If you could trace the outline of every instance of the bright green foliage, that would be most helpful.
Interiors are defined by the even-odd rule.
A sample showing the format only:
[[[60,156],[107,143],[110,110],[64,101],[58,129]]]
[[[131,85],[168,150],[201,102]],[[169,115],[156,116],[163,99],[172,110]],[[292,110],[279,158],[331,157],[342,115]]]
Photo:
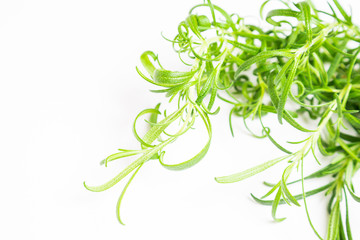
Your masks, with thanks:
[[[139,150],[127,150],[123,149],[102,161],[106,167],[109,162],[125,157],[138,155],[137,159],[110,181],[100,186],[92,187],[85,185],[90,191],[103,191],[113,186],[133,171],[133,174],[121,195],[117,204],[118,218],[121,223],[119,212],[121,201],[130,182],[143,164],[150,160],[158,160],[163,167],[173,170],[181,170],[191,167],[204,158],[210,146],[212,135],[210,116],[219,113],[220,108],[213,110],[217,100],[222,100],[231,106],[229,120],[231,132],[234,133],[232,125],[234,115],[243,119],[246,128],[256,137],[268,139],[285,154],[255,167],[226,176],[215,178],[220,183],[230,183],[240,181],[264,171],[280,162],[286,162],[287,166],[276,184],[264,183],[272,189],[261,198],[253,197],[257,203],[272,206],[272,215],[275,221],[281,221],[286,218],[276,218],[276,212],[279,205],[284,204],[300,206],[303,200],[310,225],[319,239],[323,239],[312,224],[307,207],[306,197],[322,193],[331,196],[328,206],[329,216],[326,240],[345,239],[352,239],[347,196],[351,196],[355,201],[360,202],[360,197],[356,195],[352,179],[360,167],[360,61],[358,57],[360,50],[360,28],[352,23],[352,18],[336,0],[329,4],[329,9],[318,10],[310,0],[294,4],[290,4],[280,0],[284,5],[283,9],[273,9],[268,12],[265,18],[268,24],[265,28],[246,24],[241,16],[229,13],[208,1],[192,8],[187,18],[178,25],[178,33],[171,42],[180,59],[190,69],[185,72],[170,71],[161,66],[155,53],[148,51],[144,52],[140,58],[144,70],[137,68],[139,75],[147,81],[160,88],[152,92],[164,93],[178,109],[167,115],[166,110],[160,111],[160,106],[142,111],[134,120],[134,134],[140,145]],[[196,121],[201,121],[207,130],[208,140],[195,156],[179,164],[167,164],[165,160],[165,147],[192,129]],[[270,129],[263,124],[262,117],[267,114],[276,114],[280,125],[285,121],[298,130],[306,133],[308,137],[304,140],[290,143],[300,146],[296,152],[289,151],[271,136]],[[308,176],[303,175],[305,158],[312,155],[316,161],[324,165],[321,169]],[[136,132],[136,120],[146,114],[150,114],[149,129],[143,137]],[[328,184],[309,191],[304,190],[305,180],[325,177],[330,180]],[[254,135],[245,122],[249,119],[254,120],[258,118],[263,135]],[[305,128],[295,119],[299,117],[310,118],[318,123],[311,129]],[[301,193],[295,195],[289,191],[288,185],[301,183]],[[300,169],[302,178],[296,181],[288,182],[293,171]],[[318,150],[322,155],[334,156],[330,162],[322,162],[316,155]],[[196,15],[197,8],[208,8],[208,15]],[[269,0],[261,5],[260,14],[271,4]],[[345,223],[340,215],[343,211],[341,202],[345,200]],[[168,130],[177,124],[178,130],[173,134],[169,134]],[[264,200],[272,195],[274,200]],[[293,103],[289,110],[289,102]]]

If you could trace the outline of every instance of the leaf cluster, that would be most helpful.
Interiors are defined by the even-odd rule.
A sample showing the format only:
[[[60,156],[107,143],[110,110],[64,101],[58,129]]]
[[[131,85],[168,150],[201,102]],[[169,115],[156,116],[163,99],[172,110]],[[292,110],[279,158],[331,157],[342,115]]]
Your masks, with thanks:
[[[272,206],[272,215],[275,221],[285,220],[276,216],[278,205],[284,204],[300,206],[300,200],[303,201],[310,225],[319,239],[323,239],[312,224],[305,197],[323,193],[330,196],[328,207],[329,213],[328,229],[326,239],[352,239],[348,206],[348,196],[359,202],[352,179],[360,167],[360,61],[358,57],[360,50],[360,29],[352,22],[352,18],[336,0],[329,4],[328,10],[318,10],[310,0],[294,4],[282,1],[283,8],[269,10],[265,18],[268,24],[266,28],[254,25],[246,24],[246,19],[236,14],[230,14],[209,0],[193,7],[186,18],[178,26],[178,32],[173,39],[164,38],[171,43],[181,62],[190,68],[184,72],[174,71],[163,68],[157,55],[151,51],[144,52],[140,58],[143,68],[136,67],[139,76],[157,88],[152,92],[165,94],[170,103],[174,102],[177,109],[168,115],[166,110],[160,111],[160,104],[154,108],[144,110],[135,118],[133,130],[135,138],[140,144],[140,150],[129,150],[121,149],[101,162],[106,166],[111,161],[131,156],[138,156],[137,159],[107,183],[94,187],[84,184],[86,188],[92,191],[103,191],[113,186],[129,174],[133,173],[120,196],[117,206],[118,219],[122,223],[119,212],[121,201],[128,186],[139,169],[149,160],[158,160],[161,165],[171,170],[181,170],[191,167],[204,158],[210,146],[212,136],[211,115],[220,113],[220,106],[214,110],[217,100],[226,102],[230,107],[229,119],[230,131],[234,134],[232,123],[235,117],[242,120],[245,126],[253,136],[270,140],[285,155],[249,169],[226,176],[214,178],[220,183],[238,182],[264,171],[281,162],[287,162],[283,172],[276,184],[264,183],[271,188],[262,198],[251,195],[257,203]],[[201,121],[207,130],[208,138],[205,145],[191,158],[178,164],[167,164],[164,159],[166,146],[193,129],[195,121]],[[299,147],[297,151],[290,151],[272,136],[270,128],[264,125],[262,118],[269,114],[276,114],[280,126],[285,121],[299,131],[306,133],[307,137],[301,141],[289,142]],[[329,180],[328,184],[309,191],[305,191],[306,179],[324,178]],[[311,157],[321,165],[319,170],[307,176],[303,174],[307,157]],[[149,115],[149,130],[141,137],[136,130],[137,120],[145,115]],[[258,121],[261,134],[255,134],[247,125],[247,120]],[[316,123],[311,130],[300,123],[299,118],[310,118]],[[301,193],[292,194],[288,186],[301,183]],[[294,181],[288,181],[295,170],[301,172],[301,179]],[[324,162],[319,158],[319,154],[332,157],[330,162]],[[199,8],[209,9],[207,15],[195,14]],[[345,223],[342,218],[341,201],[345,201]],[[266,0],[261,7],[260,16],[271,2]],[[175,123],[180,123],[175,133],[168,132]],[[265,199],[273,196],[272,200]]]

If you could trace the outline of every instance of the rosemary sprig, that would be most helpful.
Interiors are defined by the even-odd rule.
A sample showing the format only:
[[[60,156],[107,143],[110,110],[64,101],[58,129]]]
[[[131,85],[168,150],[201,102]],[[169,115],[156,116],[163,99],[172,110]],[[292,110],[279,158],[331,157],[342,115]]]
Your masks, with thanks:
[[[275,221],[281,221],[286,218],[276,218],[278,205],[284,204],[300,206],[299,200],[303,200],[310,225],[319,239],[323,239],[312,223],[305,198],[322,192],[331,196],[328,206],[329,216],[326,240],[345,239],[352,239],[347,196],[351,196],[355,201],[360,202],[352,180],[360,167],[360,62],[358,56],[360,49],[360,29],[352,22],[352,18],[336,0],[329,4],[329,10],[318,10],[310,0],[294,4],[283,2],[284,8],[270,10],[265,18],[268,23],[266,28],[245,24],[244,18],[236,14],[229,14],[219,6],[213,5],[209,0],[193,7],[189,12],[189,16],[179,24],[177,35],[170,41],[179,58],[190,70],[183,72],[173,71],[165,69],[161,66],[157,55],[151,51],[144,52],[140,58],[144,71],[137,67],[137,71],[141,77],[158,88],[152,92],[164,93],[177,108],[169,115],[166,110],[160,111],[160,105],[140,112],[134,122],[134,136],[140,144],[139,150],[121,150],[102,161],[106,167],[109,162],[125,157],[139,155],[137,159],[107,183],[94,187],[84,184],[86,188],[92,191],[103,191],[113,186],[133,171],[133,174],[120,196],[117,206],[118,220],[122,223],[119,212],[122,198],[133,177],[148,160],[158,160],[163,167],[173,170],[183,170],[196,164],[205,156],[210,146],[212,136],[211,115],[220,113],[220,108],[213,109],[218,98],[231,106],[229,118],[230,129],[233,134],[232,122],[234,116],[242,118],[247,129],[256,137],[269,139],[285,155],[246,170],[226,176],[214,178],[220,183],[230,183],[240,181],[266,170],[281,162],[288,162],[277,184],[265,184],[272,188],[261,198],[251,196],[259,203],[272,206],[272,215]],[[193,129],[196,121],[202,121],[208,133],[208,140],[200,151],[190,159],[178,164],[167,164],[164,159],[166,146]],[[291,152],[279,143],[270,133],[270,129],[263,124],[262,117],[267,114],[277,114],[279,125],[285,121],[298,130],[307,133],[306,139],[291,143],[299,146],[297,151]],[[304,186],[307,179],[330,177],[329,184],[306,192]],[[136,120],[146,114],[150,114],[149,129],[143,137],[136,132]],[[302,175],[306,162],[311,155],[323,168],[307,176]],[[255,135],[245,122],[249,119],[253,121],[258,120],[262,135]],[[302,126],[296,118],[310,118],[318,123],[310,129]],[[289,191],[288,185],[301,183],[300,193],[295,195]],[[290,177],[295,170],[301,171],[301,179],[289,182]],[[317,156],[317,149],[322,155],[333,156],[331,162],[325,162]],[[197,8],[208,8],[208,15],[196,15]],[[345,198],[345,224],[340,216],[343,211],[341,203]],[[261,16],[265,6],[272,1],[267,0],[260,8]],[[173,134],[168,133],[178,122],[177,131]],[[273,200],[264,200],[274,194]]]

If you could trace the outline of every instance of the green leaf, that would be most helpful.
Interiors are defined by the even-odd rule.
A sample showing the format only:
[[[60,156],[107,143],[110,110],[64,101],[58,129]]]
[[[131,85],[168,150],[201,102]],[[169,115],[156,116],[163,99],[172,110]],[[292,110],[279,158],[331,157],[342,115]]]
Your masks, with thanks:
[[[354,136],[349,134],[343,133],[341,131],[340,136],[341,138],[347,141],[354,142],[360,142],[360,137]]]
[[[213,5],[210,0],[207,0],[209,6],[211,11],[211,14],[213,19],[214,25],[216,23],[215,10]]]
[[[348,21],[346,22],[351,23],[351,18],[346,12],[337,0],[333,0],[333,1],[343,17],[344,17],[345,21]]]
[[[149,120],[150,124],[156,124],[158,122],[158,118],[159,112],[155,112],[151,114]],[[154,109],[158,111],[159,111],[159,110],[161,103],[158,103],[155,107]]]
[[[290,192],[287,187],[286,183],[287,179],[289,176],[291,172],[295,162],[294,163],[288,166],[285,170],[282,176],[281,184],[281,188],[283,192],[289,200],[297,206],[301,206],[300,205],[296,199]]]
[[[304,1],[297,4],[296,5],[301,11],[302,14],[304,18],[306,30],[308,42],[311,42],[312,40],[312,36],[311,19],[311,12],[310,5],[306,2]]]
[[[280,80],[284,81],[286,80],[283,80],[288,69],[292,63],[294,59],[292,57],[280,70],[275,79],[270,76],[268,81],[268,85],[269,95],[274,107],[277,109],[279,104],[280,99],[276,88],[276,84],[274,84]]]
[[[104,191],[112,187],[120,181],[130,173],[141,165],[148,160],[155,154],[160,151],[163,147],[170,143],[173,139],[169,138],[169,139],[150,149],[144,154],[132,163],[117,175],[109,181],[104,184],[97,186],[88,186],[85,182],[83,183],[86,189],[87,189],[94,192],[99,192]]]
[[[326,39],[323,43],[324,47],[342,55],[348,57],[353,57],[353,55],[345,52],[339,48],[338,48],[332,44],[327,40]],[[344,48],[343,46],[340,47]]]
[[[353,152],[346,143],[339,138],[338,137],[337,141],[343,150],[351,157],[355,160],[359,162],[360,162],[360,158],[358,157],[356,153]]]
[[[328,156],[332,155],[332,153],[328,151],[327,150],[324,146],[323,143],[322,139],[320,136],[317,141],[317,146],[320,152],[323,156]]]
[[[282,91],[279,102],[278,107],[278,119],[280,123],[282,123],[283,113],[287,99],[290,89],[291,86],[296,75],[297,70],[299,63],[300,62],[298,58],[295,58],[293,63],[292,68],[290,71],[290,73],[286,81],[284,86],[282,86]]]
[[[155,82],[160,84],[163,86],[174,86],[187,82],[192,79],[196,71],[187,72],[183,72],[173,71],[162,69],[155,69],[153,78]]]
[[[293,32],[291,33],[286,44],[286,48],[290,48],[295,42],[299,35],[300,29],[299,25],[298,27],[296,27],[295,31],[291,31]]]
[[[198,20],[196,15],[190,14],[192,15],[189,15],[186,19],[186,23],[197,37],[201,39],[203,39],[203,37],[201,36],[198,24]]]
[[[200,105],[201,104],[203,100],[207,95],[210,91],[213,86],[213,88],[215,87],[214,84],[216,80],[219,76],[221,66],[218,64],[216,68],[212,71],[210,75],[207,79],[205,83],[202,87],[200,91],[196,100],[196,103]]]
[[[331,79],[336,72],[340,64],[344,57],[342,53],[336,53],[335,57],[333,59],[327,72],[328,78],[329,79]],[[349,41],[345,39],[339,47],[339,48],[342,52],[345,48],[348,42]]]
[[[340,206],[339,200],[337,200],[332,208],[329,220],[327,232],[327,236],[326,240],[336,240],[337,237],[339,232],[339,228],[340,212]]]
[[[254,167],[246,170],[242,172],[233,174],[228,176],[218,177],[215,178],[215,180],[219,183],[231,183],[241,181],[252,176],[264,171],[269,168],[282,161],[288,158],[287,157],[287,156],[283,157],[282,157],[274,159]]]
[[[146,133],[143,138],[142,144],[143,143],[145,143],[145,145],[149,145],[153,143],[165,130],[170,124],[181,117],[187,105],[184,105],[184,106],[162,120],[157,124],[151,127]]]
[[[200,31],[204,31],[210,29],[211,25],[211,23],[207,16],[203,15],[199,15],[198,17],[197,15],[197,20],[199,29]]]
[[[168,169],[173,170],[183,170],[191,167],[198,163],[201,159],[202,160],[208,151],[210,146],[212,135],[211,123],[207,115],[201,111],[198,107],[195,106],[204,123],[208,133],[208,140],[207,142],[200,152],[195,155],[195,156],[188,160],[178,164],[168,164],[164,163],[162,157],[159,160],[162,166]]]
[[[356,195],[355,194],[351,188],[350,188],[348,184],[346,184],[346,186],[351,196],[355,201],[360,203],[360,197]]]
[[[261,52],[260,53],[244,62],[242,65],[240,65],[235,74],[235,78],[239,77],[242,71],[246,70],[247,69],[252,65],[258,62],[266,60],[270,58],[277,57],[285,57],[289,58],[293,57],[293,53],[291,53],[291,51],[287,49],[281,49],[279,50],[273,50]]]
[[[113,154],[109,156],[105,159],[100,162],[100,166],[101,165],[105,164],[106,167],[108,162],[116,160],[122,158],[132,156],[143,153],[145,151],[139,150],[127,150],[129,151],[124,151]]]
[[[323,186],[309,191],[305,193],[305,196],[308,197],[315,195],[328,189],[333,183],[333,182],[330,183]],[[272,205],[274,201],[270,200],[263,200],[256,197],[252,194],[251,193],[252,198],[257,202],[263,205]],[[294,195],[295,200],[299,200],[303,199],[303,195],[302,193],[300,194]],[[283,200],[280,200],[279,204],[281,205],[287,203]],[[271,194],[266,194],[263,198],[268,196]],[[276,185],[276,187],[280,186],[280,181],[279,184]]]
[[[352,59],[348,68],[349,69],[347,75],[347,82],[349,85],[352,81],[352,75],[353,69],[355,65],[355,64],[358,60],[357,56],[359,55],[360,51],[360,49],[358,49],[355,53],[353,57],[352,58]]]
[[[280,22],[275,21],[271,18],[281,16],[292,17],[296,18],[300,20],[301,18],[301,13],[290,9],[274,9],[276,10],[272,10],[267,14],[266,21],[271,24],[275,26],[281,26]]]
[[[278,189],[281,185],[281,181],[279,181],[276,185],[272,185],[272,189],[269,191],[263,196],[262,195],[262,199],[263,199],[269,196]],[[265,185],[269,183],[264,182]],[[272,205],[272,200],[271,203],[270,205]],[[270,186],[269,184],[268,186]],[[280,202],[281,204],[281,201]]]
[[[351,230],[349,216],[349,210],[347,196],[346,191],[344,191],[345,200],[346,210],[346,230],[348,238],[348,240],[353,240]]]
[[[194,11],[193,10],[199,7],[206,6],[210,7],[211,11],[215,10],[219,12],[226,20],[227,25],[228,25],[233,29],[231,30],[236,31],[236,27],[234,23],[231,18],[231,17],[228,13],[218,6],[213,4],[208,0],[206,0],[210,3],[206,4],[199,4],[191,8],[189,12],[190,14]],[[221,24],[217,24],[217,26],[221,26]],[[214,23],[218,23],[216,22],[214,21]],[[214,14],[215,16],[215,13]]]
[[[345,235],[345,231],[343,226],[341,214],[339,214],[339,238],[338,236],[339,240],[347,240]]]
[[[267,0],[263,2],[260,8],[260,16],[262,20],[263,18],[263,10],[266,4],[272,0]]]
[[[157,56],[151,51],[146,51],[141,55],[140,59],[142,64],[147,71],[150,75],[152,78],[154,74],[154,72],[156,69],[151,61],[150,62],[149,56],[154,60],[158,59],[157,58]]]
[[[235,47],[240,49],[250,54],[254,54],[254,55],[258,53],[260,50],[261,49],[253,45],[248,44],[244,44],[236,41],[228,40],[227,42],[231,44]]]
[[[262,41],[275,41],[278,39],[275,37],[270,35],[262,34],[255,34],[243,31],[236,31],[235,34],[241,37],[254,39],[258,39]]]
[[[356,117],[349,113],[344,113],[344,116],[346,119],[354,128],[359,129],[360,129],[360,119]]]
[[[272,204],[272,216],[275,221],[280,222],[286,219],[287,218],[277,218],[276,215],[277,208],[279,204],[281,197],[281,195],[282,191],[281,186],[278,191]]]
[[[142,139],[137,132],[136,127],[137,120],[142,116],[146,114],[159,114],[161,113],[157,110],[155,109],[146,109],[142,111],[136,116],[136,117],[133,123],[133,133],[136,139],[144,146],[148,147],[152,147],[151,143],[149,143],[145,140]],[[149,132],[151,130],[150,128]],[[158,134],[157,138],[159,136]]]
[[[293,117],[291,115],[287,110],[284,110],[282,118],[286,120],[284,121],[287,121],[290,125],[299,130],[303,132],[314,132],[317,130],[310,130],[306,128],[305,128],[295,121]]]
[[[123,198],[127,189],[137,173],[139,171],[143,164],[141,164],[134,172],[132,176],[130,178],[125,186],[122,191],[117,202],[116,209],[117,218],[120,223],[120,224],[125,225],[124,223],[121,219],[120,212],[120,208],[122,201]]]
[[[320,79],[322,87],[326,87],[328,84],[328,80],[327,71],[326,73],[324,65],[320,57],[314,51],[312,54],[314,61],[314,65],[319,74]]]

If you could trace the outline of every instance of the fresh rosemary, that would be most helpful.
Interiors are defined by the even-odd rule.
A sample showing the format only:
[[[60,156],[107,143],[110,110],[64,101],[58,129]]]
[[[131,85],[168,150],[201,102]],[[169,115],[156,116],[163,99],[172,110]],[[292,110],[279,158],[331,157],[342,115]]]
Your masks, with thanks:
[[[220,112],[219,107],[214,110],[215,100],[221,100],[231,106],[229,118],[230,129],[233,134],[232,122],[235,116],[240,117],[251,134],[257,137],[268,138],[284,155],[244,171],[214,179],[220,183],[231,183],[240,181],[266,170],[278,163],[284,162],[288,163],[277,183],[264,183],[271,188],[262,198],[251,195],[257,203],[272,206],[272,215],[275,221],[285,220],[275,215],[279,204],[300,205],[299,201],[303,200],[310,225],[320,240],[352,239],[349,216],[348,201],[349,197],[360,203],[360,197],[356,195],[352,179],[360,167],[360,61],[358,57],[360,50],[360,29],[352,21],[351,17],[336,0],[329,4],[329,11],[317,9],[311,0],[293,4],[280,0],[283,5],[283,9],[274,9],[268,12],[265,18],[268,24],[265,29],[258,26],[245,24],[244,18],[236,14],[230,14],[209,0],[191,8],[187,18],[178,25],[178,33],[172,40],[164,38],[170,41],[179,58],[189,68],[186,72],[170,71],[162,67],[156,54],[150,51],[144,52],[140,58],[144,71],[137,67],[137,71],[143,79],[158,87],[155,93],[164,93],[177,109],[170,113],[165,110],[160,111],[160,103],[154,109],[146,109],[139,113],[134,122],[134,135],[141,147],[136,150],[121,149],[100,162],[106,166],[112,161],[135,155],[139,157],[108,182],[95,187],[84,184],[88,190],[98,192],[109,189],[131,173],[132,175],[123,189],[117,204],[117,217],[121,224],[120,205],[127,188],[139,169],[150,160],[158,160],[162,166],[171,170],[183,170],[195,165],[205,156],[210,146],[212,135],[211,116]],[[208,140],[195,156],[179,164],[168,164],[165,160],[165,147],[193,129],[196,122],[201,122],[207,130]],[[306,133],[307,137],[301,141],[290,142],[299,146],[297,151],[291,152],[275,140],[270,133],[270,129],[263,124],[262,117],[267,114],[276,114],[280,125],[285,121],[298,130]],[[331,196],[328,205],[329,217],[327,234],[324,238],[317,232],[311,221],[305,198],[320,193]],[[314,178],[330,179],[329,183],[310,191],[305,191],[305,181]],[[304,160],[310,161],[311,157],[323,167],[308,176],[304,176]],[[149,130],[142,136],[137,132],[136,125],[137,120],[145,115],[149,115]],[[262,135],[255,135],[246,124],[247,119],[258,120]],[[316,124],[311,130],[299,124],[298,117],[312,119]],[[301,183],[300,194],[292,194],[287,186]],[[288,181],[290,176],[296,170],[301,172],[301,179],[294,181]],[[199,8],[208,8],[208,16],[195,14]],[[319,159],[318,152],[325,156],[333,156],[330,162]],[[271,0],[263,2],[260,11],[261,17],[264,8]],[[178,128],[174,133],[169,133],[169,129]],[[341,216],[345,212],[344,224]],[[345,201],[345,211],[341,203]]]

